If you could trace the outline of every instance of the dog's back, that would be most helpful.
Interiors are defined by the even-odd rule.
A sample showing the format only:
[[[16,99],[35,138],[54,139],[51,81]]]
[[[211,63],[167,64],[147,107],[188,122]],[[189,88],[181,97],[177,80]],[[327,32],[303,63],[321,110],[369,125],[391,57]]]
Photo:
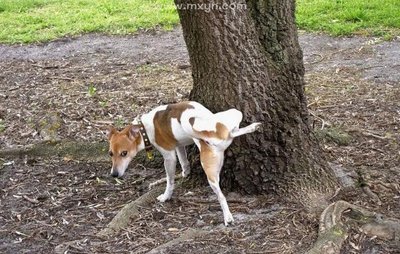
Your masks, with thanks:
[[[146,128],[154,138],[155,144],[156,145],[166,150],[172,150],[177,146],[184,146],[193,143],[196,139],[215,144],[226,143],[223,141],[228,141],[229,145],[234,136],[231,135],[235,130],[239,129],[239,125],[242,120],[242,113],[235,109],[231,109],[221,112],[215,114],[199,103],[191,101],[167,105],[157,107],[147,114],[142,117],[144,123],[152,122],[151,124],[147,124]]]
[[[242,119],[242,113],[235,109],[230,109],[226,111],[220,112],[215,114],[200,104],[196,102],[188,102],[194,107],[184,111],[181,116],[180,123],[184,131],[189,135],[194,138],[212,142],[216,142],[224,140],[231,139],[230,133],[234,130],[238,128],[240,123]]]

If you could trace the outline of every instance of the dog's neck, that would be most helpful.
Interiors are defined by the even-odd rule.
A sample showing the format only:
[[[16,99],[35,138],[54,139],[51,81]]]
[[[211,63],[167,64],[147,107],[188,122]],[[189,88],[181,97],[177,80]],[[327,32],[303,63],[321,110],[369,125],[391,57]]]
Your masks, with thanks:
[[[141,130],[139,133],[139,140],[137,140],[137,152],[144,150],[151,150],[152,148],[148,146],[152,146],[152,144],[151,144],[147,133],[144,125],[138,116],[137,119],[136,117],[132,123],[132,124],[138,126]]]
[[[144,150],[145,148],[144,138],[143,138],[142,134],[138,134],[140,135],[136,141],[136,144],[138,144],[136,148],[137,148],[137,152]]]

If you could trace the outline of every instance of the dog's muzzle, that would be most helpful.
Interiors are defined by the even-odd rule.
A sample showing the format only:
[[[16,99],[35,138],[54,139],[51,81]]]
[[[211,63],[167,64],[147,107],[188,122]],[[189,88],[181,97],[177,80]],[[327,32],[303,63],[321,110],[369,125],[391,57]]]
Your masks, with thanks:
[[[119,177],[119,173],[116,171],[112,171],[111,176],[115,178],[118,177]]]

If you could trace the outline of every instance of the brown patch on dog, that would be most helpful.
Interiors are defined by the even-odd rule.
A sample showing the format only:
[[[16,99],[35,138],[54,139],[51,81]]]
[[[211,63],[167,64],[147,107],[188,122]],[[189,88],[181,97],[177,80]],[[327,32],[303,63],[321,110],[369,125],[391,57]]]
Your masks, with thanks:
[[[153,120],[155,131],[155,142],[160,146],[166,150],[172,150],[176,147],[177,141],[174,136],[172,131],[171,120],[173,118],[177,119],[180,124],[181,120],[181,116],[184,111],[188,109],[193,109],[194,107],[187,102],[181,102],[183,103],[172,104],[168,105],[165,110],[158,111],[155,115]]]
[[[206,174],[209,181],[215,183],[217,180],[218,175],[217,174],[221,161],[220,162],[221,158],[218,155],[214,153],[210,147],[202,140],[200,140],[200,158],[202,165],[203,168]]]
[[[194,107],[188,102],[180,102],[182,103],[171,104],[167,106],[166,111],[169,111],[170,113],[171,118],[176,118],[180,124],[181,122],[181,116],[184,111],[188,109],[194,109]]]
[[[216,131],[198,131],[194,129],[193,130],[194,132],[202,138],[217,138],[223,140],[225,140],[229,138],[229,131],[227,127],[223,124],[219,122],[217,122],[216,125]],[[196,118],[190,118],[189,121],[192,126],[194,125],[195,119]]]
[[[193,117],[189,119],[189,122],[193,128],[193,126],[195,121],[195,118]]]

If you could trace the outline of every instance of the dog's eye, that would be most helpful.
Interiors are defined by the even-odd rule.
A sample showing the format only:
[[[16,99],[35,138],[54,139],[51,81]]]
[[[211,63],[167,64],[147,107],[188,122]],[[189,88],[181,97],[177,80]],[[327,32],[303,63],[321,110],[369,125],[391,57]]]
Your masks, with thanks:
[[[111,156],[113,156],[113,152],[111,151],[108,152],[109,156],[113,157]]]
[[[122,153],[121,151],[121,156],[124,157],[127,155],[127,151],[123,151]]]

